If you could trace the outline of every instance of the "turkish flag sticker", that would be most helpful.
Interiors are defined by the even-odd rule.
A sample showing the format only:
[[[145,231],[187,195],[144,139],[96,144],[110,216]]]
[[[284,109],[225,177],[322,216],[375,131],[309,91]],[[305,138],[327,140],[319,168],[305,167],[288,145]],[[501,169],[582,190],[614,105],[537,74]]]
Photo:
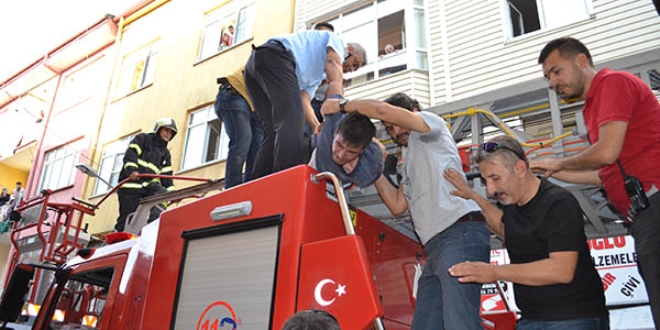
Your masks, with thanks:
[[[300,273],[297,310],[318,309],[325,310],[337,318],[342,329],[370,329],[375,318],[383,316],[382,306],[379,301],[374,280],[361,237],[354,235],[349,235],[318,242],[303,244]]]

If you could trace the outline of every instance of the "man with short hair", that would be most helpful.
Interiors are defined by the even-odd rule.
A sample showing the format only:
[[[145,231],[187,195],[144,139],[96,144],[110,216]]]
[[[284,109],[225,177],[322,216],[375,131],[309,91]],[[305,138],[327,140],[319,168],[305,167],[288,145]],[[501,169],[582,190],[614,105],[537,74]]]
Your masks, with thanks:
[[[367,117],[356,112],[346,114],[338,113],[325,115],[323,128],[319,136],[319,140],[309,165],[321,171],[329,171],[333,173],[344,183],[351,183],[359,187],[366,187],[374,183],[382,173],[383,163],[383,157],[386,149],[375,139],[376,129],[372,121]]]
[[[660,238],[660,192],[660,173],[655,166],[660,162],[660,104],[650,87],[635,75],[624,71],[615,71],[605,68],[596,72],[589,49],[578,40],[567,36],[550,41],[541,51],[538,62],[542,65],[543,74],[560,97],[567,100],[584,99],[583,114],[590,144],[583,152],[561,158],[545,158],[531,162],[532,169],[564,181],[582,184],[603,185],[608,198],[624,218],[632,219],[631,233],[635,241],[638,267],[647,291],[656,328],[660,326]],[[648,201],[646,207],[632,203],[632,199]]]
[[[336,318],[331,314],[323,310],[318,310],[313,309],[309,310],[304,310],[297,313],[290,317],[283,326],[281,330],[340,330],[340,326]]]
[[[481,208],[490,230],[503,239],[511,261],[510,265],[494,265],[487,262],[467,262],[456,264],[448,272],[462,283],[493,283],[499,280],[513,282],[516,302],[523,316],[516,326],[516,330],[557,329],[576,329],[609,330],[609,322],[602,282],[593,264],[586,239],[582,211],[576,199],[569,191],[533,174],[523,150],[516,140],[507,136],[498,136],[480,147],[474,159],[486,184],[488,194],[498,200],[498,207],[490,203],[486,198],[470,188],[462,174],[451,168],[445,171],[445,178],[457,188],[450,193],[456,196],[475,201]]]
[[[476,203],[448,194],[452,186],[443,176],[444,169],[453,168],[462,172],[462,166],[457,147],[444,119],[432,113],[421,111],[415,107],[415,101],[404,93],[396,93],[383,102],[376,100],[326,100],[322,108],[323,113],[358,112],[371,118],[381,120],[387,132],[397,144],[401,146],[403,159],[399,172],[403,178],[397,189],[382,175],[374,183],[381,198],[393,215],[401,215],[409,209],[414,226],[426,253],[426,264],[419,280],[417,297],[411,330],[440,329],[483,330],[479,314],[481,285],[460,283],[448,273],[449,267],[463,261],[478,261],[487,262],[490,256],[490,237],[484,218]]]
[[[16,187],[12,194],[13,196],[11,204],[13,210],[17,209],[20,205],[24,197],[24,190],[22,187],[22,183],[19,181],[16,182]]]
[[[303,141],[304,130],[303,119],[310,125],[312,134],[317,134],[319,130],[319,123],[310,104],[311,97],[324,79],[328,81],[328,95],[343,95],[343,72],[350,72],[358,69],[366,63],[366,53],[360,44],[350,43],[346,46],[339,36],[326,31],[310,30],[271,38],[264,44],[255,48],[246,64],[244,78],[248,93],[263,124],[264,135],[252,175],[252,179],[257,178],[304,163],[306,156],[304,152]]]
[[[127,218],[131,213],[135,212],[140,203],[141,198],[160,195],[176,190],[172,178],[165,178],[139,177],[143,174],[173,176],[173,171],[170,152],[166,145],[179,131],[173,118],[160,118],[155,122],[153,132],[137,134],[130,142],[123,159],[123,166],[119,176],[119,182],[130,179],[117,190],[119,205],[119,216],[114,227],[117,232],[124,231]],[[152,208],[147,222],[151,222],[157,219],[166,206],[164,202]]]

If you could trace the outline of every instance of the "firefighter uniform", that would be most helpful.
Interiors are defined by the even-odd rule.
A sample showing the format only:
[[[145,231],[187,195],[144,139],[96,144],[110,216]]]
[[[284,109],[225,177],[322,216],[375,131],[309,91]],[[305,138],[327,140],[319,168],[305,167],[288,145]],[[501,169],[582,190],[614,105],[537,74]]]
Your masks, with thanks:
[[[169,118],[163,118],[156,122],[153,133],[142,133],[134,137],[124,155],[122,168],[119,178],[120,182],[130,177],[131,173],[136,172],[140,174],[150,174],[173,175],[170,152],[167,148],[168,141],[162,139],[159,132],[162,128],[167,128],[173,131],[171,138],[176,135],[177,129],[174,120]],[[159,195],[176,190],[172,179],[150,178],[141,177],[136,180],[127,182],[118,189],[119,209],[119,215],[115,227],[115,231],[123,231],[127,217],[137,209],[141,198]],[[152,208],[148,222],[155,220],[166,207],[165,203]]]

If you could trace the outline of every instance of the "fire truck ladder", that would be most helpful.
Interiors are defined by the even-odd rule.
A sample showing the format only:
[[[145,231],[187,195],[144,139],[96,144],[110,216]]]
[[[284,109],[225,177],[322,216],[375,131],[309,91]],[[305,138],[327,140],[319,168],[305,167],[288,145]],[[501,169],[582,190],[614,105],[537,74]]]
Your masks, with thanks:
[[[20,220],[14,223],[10,237],[13,248],[13,252],[10,257],[10,265],[9,269],[11,274],[23,255],[29,252],[39,251],[39,257],[30,261],[38,264],[51,263],[59,265],[65,263],[69,255],[85,245],[80,238],[82,230],[82,220],[84,215],[94,215],[94,210],[89,206],[76,200],[71,203],[63,203],[51,202],[50,198],[52,194],[52,190],[44,190],[41,194],[25,201],[17,210],[20,215]],[[39,283],[40,272],[36,272],[34,282]],[[37,290],[32,290],[30,300],[34,299]]]

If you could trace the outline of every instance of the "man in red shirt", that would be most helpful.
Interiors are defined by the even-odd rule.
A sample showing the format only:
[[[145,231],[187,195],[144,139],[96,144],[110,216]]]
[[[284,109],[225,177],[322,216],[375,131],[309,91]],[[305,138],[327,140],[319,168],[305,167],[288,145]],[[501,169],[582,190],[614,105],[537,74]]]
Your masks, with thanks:
[[[605,69],[596,72],[589,51],[581,42],[573,38],[566,37],[550,41],[541,52],[539,59],[544,75],[558,95],[564,99],[584,99],[583,113],[591,145],[582,152],[563,158],[546,158],[531,162],[532,169],[564,181],[584,184],[603,185],[611,202],[623,215],[633,219],[631,230],[634,237],[640,273],[644,279],[656,327],[660,327],[660,238],[660,193],[655,193],[660,187],[660,172],[655,168],[660,162],[660,104],[651,90],[641,79],[630,73]],[[648,198],[648,208],[633,207],[624,184],[624,173],[640,180],[642,188],[641,194]]]

